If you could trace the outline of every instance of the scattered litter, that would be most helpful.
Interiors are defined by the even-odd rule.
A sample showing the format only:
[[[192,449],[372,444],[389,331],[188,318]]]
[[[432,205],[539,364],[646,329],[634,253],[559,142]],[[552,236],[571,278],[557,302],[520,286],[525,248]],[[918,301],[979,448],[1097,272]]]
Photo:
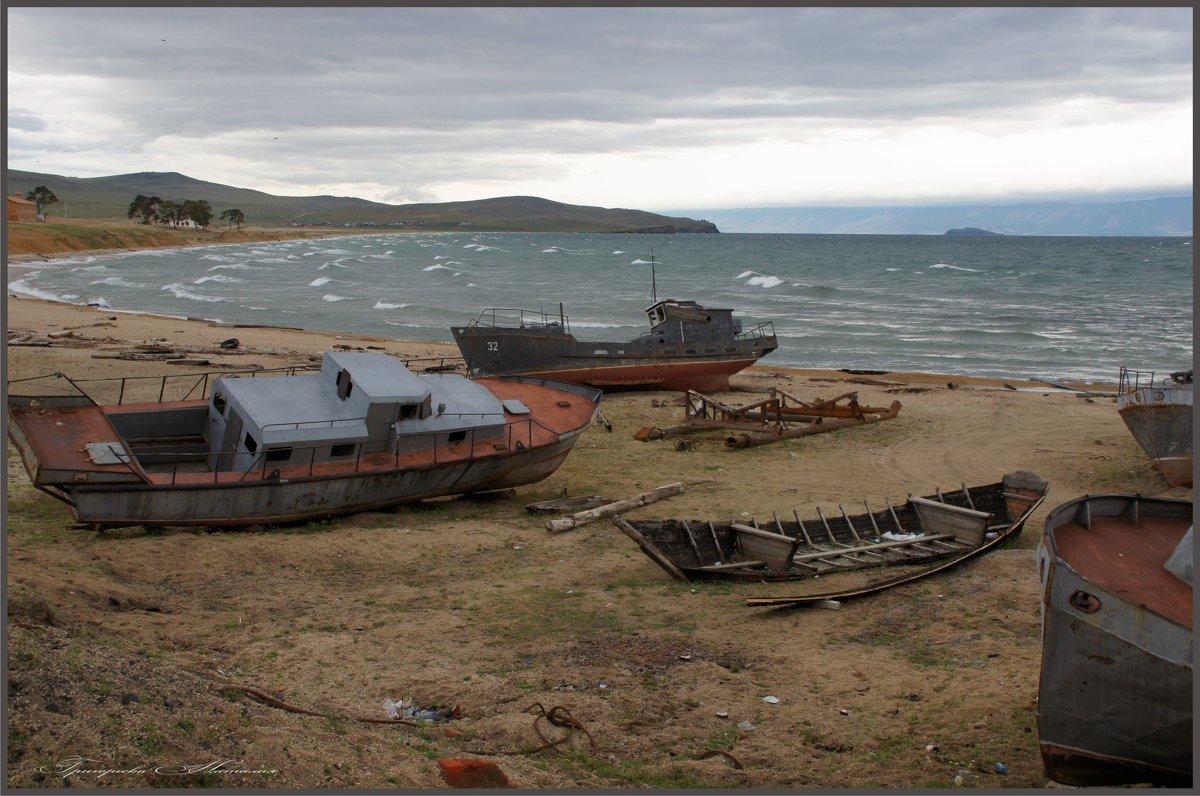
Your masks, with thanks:
[[[426,722],[437,721],[446,721],[460,716],[461,710],[457,705],[452,708],[428,708],[424,709],[414,705],[405,706],[403,700],[386,699],[382,704],[385,713],[389,719],[409,719]]]
[[[1008,767],[999,761],[994,764],[994,769],[997,774],[1004,775],[1008,774]]]
[[[737,724],[737,728],[746,731],[752,731],[756,729],[755,725],[754,725],[748,720],[743,720]]]
[[[935,744],[926,744],[925,751],[928,753],[934,753],[939,751],[939,747]]]
[[[763,696],[763,701],[770,704],[778,704],[780,700],[777,696],[769,695],[764,697]]]
[[[728,711],[724,710],[716,710],[714,716],[721,718],[727,718],[729,715]]]
[[[848,716],[849,714],[849,710],[847,709],[841,708],[843,709],[839,709],[839,714],[844,716]]]
[[[443,758],[437,760],[443,779],[453,788],[486,789],[512,788],[516,787],[494,761],[473,758],[461,759]]]

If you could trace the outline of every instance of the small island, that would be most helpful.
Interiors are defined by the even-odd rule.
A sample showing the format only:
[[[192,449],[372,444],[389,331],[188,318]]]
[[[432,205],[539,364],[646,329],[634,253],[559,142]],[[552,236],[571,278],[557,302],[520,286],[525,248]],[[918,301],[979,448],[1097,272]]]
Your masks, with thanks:
[[[945,232],[945,236],[964,237],[990,237],[1001,236],[1003,234],[976,227],[953,228]]]

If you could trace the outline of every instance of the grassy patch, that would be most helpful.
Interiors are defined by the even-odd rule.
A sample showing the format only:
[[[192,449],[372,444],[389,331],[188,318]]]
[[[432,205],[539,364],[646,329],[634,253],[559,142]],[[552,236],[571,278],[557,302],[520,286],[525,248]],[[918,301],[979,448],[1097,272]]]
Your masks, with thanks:
[[[565,640],[575,637],[587,637],[620,633],[624,630],[624,616],[618,612],[607,608],[604,601],[582,592],[567,593],[559,589],[540,586],[534,586],[512,591],[497,591],[492,610],[481,613],[475,621],[476,626],[491,643],[507,645],[536,644]]]
[[[627,787],[635,787],[653,789],[708,789],[727,786],[727,783],[711,781],[686,771],[679,767],[670,765],[664,767],[648,764],[641,761],[611,761],[573,750],[568,750],[555,759],[561,769],[573,775],[588,774]]]

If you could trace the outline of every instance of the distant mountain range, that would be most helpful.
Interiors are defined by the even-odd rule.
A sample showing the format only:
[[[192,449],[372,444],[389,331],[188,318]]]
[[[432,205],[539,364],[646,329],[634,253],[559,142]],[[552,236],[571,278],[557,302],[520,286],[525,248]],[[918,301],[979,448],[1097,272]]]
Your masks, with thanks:
[[[918,234],[941,235],[955,229],[974,228],[1003,235],[1154,236],[1191,236],[1193,229],[1193,202],[1191,196],[1129,201],[1031,203],[1000,205],[881,206],[871,207],[790,207],[688,210],[679,212],[701,216],[715,223],[722,232],[852,234]]]
[[[147,172],[92,178],[77,178],[8,169],[6,192],[23,194],[43,184],[62,201],[48,207],[50,218],[125,219],[130,204],[138,194],[176,201],[187,199],[207,201],[218,216],[225,209],[241,209],[247,223],[258,225],[328,225],[373,228],[411,228],[442,230],[466,227],[494,231],[698,233],[719,231],[712,223],[688,218],[666,216],[639,210],[570,205],[534,197],[506,197],[463,202],[393,205],[351,197],[319,196],[295,197],[281,196],[199,180],[174,172]]]
[[[1191,196],[1128,201],[1029,203],[1006,205],[941,205],[919,206],[726,208],[674,211],[670,214],[565,204],[536,197],[503,197],[464,202],[393,205],[351,197],[322,196],[290,197],[198,180],[175,172],[147,172],[92,178],[79,178],[7,169],[7,193],[24,193],[43,184],[62,200],[48,209],[52,218],[124,219],[134,197],[140,194],[174,200],[192,199],[208,201],[218,216],[223,209],[241,209],[247,223],[259,225],[329,225],[371,228],[474,229],[496,231],[595,232],[686,232],[940,235],[965,229],[1004,235],[1191,236],[1193,228]]]

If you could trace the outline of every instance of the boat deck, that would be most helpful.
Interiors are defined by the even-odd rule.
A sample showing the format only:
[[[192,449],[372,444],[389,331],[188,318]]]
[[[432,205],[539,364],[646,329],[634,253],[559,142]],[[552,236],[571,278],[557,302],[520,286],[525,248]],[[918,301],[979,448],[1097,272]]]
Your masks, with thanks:
[[[1074,520],[1054,529],[1054,545],[1059,558],[1085,578],[1136,605],[1140,605],[1172,621],[1191,628],[1193,619],[1193,591],[1188,585],[1165,569],[1164,564],[1181,540],[1187,526],[1174,519],[1143,517],[1135,525],[1121,517],[1093,517],[1090,530]]]
[[[111,463],[96,463],[86,446],[91,443],[117,443],[117,447],[124,449],[120,438],[103,409],[97,406],[75,406],[50,409],[12,409],[10,415],[11,421],[19,426],[40,474],[61,473],[75,473],[74,480],[123,478],[128,479],[141,471],[136,465],[114,459]]]
[[[36,481],[43,484],[88,483],[141,481],[156,484],[205,484],[256,480],[264,476],[266,468],[260,467],[250,473],[226,471],[212,473],[200,459],[177,464],[154,463],[145,468],[133,457],[100,454],[94,461],[95,443],[112,443],[117,452],[125,454],[129,447],[110,419],[110,415],[143,411],[149,408],[181,407],[196,401],[116,406],[81,406],[11,410],[11,419],[21,432],[14,438],[29,455],[22,454],[28,463],[36,462]],[[504,414],[507,427],[502,438],[468,438],[458,442],[396,454],[371,452],[348,462],[332,462],[279,467],[279,477],[331,476],[362,472],[424,466],[451,461],[501,455],[507,451],[541,447],[556,442],[560,435],[587,423],[597,404],[585,396],[514,380],[482,379],[482,383],[502,401],[513,399],[524,403],[531,411],[527,414]]]

